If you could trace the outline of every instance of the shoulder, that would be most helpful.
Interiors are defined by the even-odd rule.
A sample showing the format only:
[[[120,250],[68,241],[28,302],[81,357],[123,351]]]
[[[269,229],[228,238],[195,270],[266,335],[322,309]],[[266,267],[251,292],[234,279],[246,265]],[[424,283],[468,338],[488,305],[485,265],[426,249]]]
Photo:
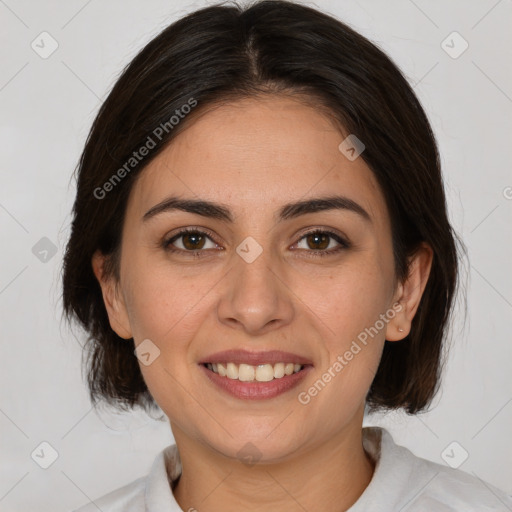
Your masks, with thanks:
[[[380,429],[382,433],[382,450],[381,454],[383,461],[395,474],[394,479],[400,490],[401,497],[400,502],[404,512],[424,512],[428,511],[445,512],[456,512],[460,511],[469,512],[512,512],[512,498],[501,490],[484,481],[475,475],[421,458],[415,455],[408,449],[395,443],[389,433],[385,429]]]
[[[72,512],[98,512],[98,510],[105,512],[145,512],[145,506],[144,497],[146,482],[146,477],[141,477],[128,484],[108,493],[101,497],[92,501],[86,505]]]
[[[512,500],[506,493],[477,477],[461,470],[448,467],[415,456],[411,453],[414,458],[412,480],[420,484],[424,482],[424,487],[405,510],[412,512],[427,510],[436,510],[440,512],[462,511],[466,512],[503,511],[501,512],[512,511]]]
[[[176,480],[181,473],[181,461],[175,444],[164,448],[155,458],[149,473],[92,501],[73,512],[111,512],[145,512],[150,510],[157,512],[173,512],[180,509],[173,496],[170,482]]]

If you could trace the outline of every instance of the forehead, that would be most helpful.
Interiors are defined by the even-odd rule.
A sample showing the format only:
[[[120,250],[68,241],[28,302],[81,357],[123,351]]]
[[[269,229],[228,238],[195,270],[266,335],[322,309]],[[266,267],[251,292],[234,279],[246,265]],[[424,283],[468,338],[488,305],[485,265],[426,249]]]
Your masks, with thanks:
[[[170,195],[229,203],[236,214],[258,210],[275,210],[282,204],[321,195],[341,194],[357,202],[377,220],[386,215],[384,199],[373,174],[362,158],[351,161],[337,148],[347,135],[341,132],[331,119],[314,107],[286,96],[271,96],[238,100],[206,110],[196,118],[143,170],[132,191],[130,202],[132,208],[141,214]]]

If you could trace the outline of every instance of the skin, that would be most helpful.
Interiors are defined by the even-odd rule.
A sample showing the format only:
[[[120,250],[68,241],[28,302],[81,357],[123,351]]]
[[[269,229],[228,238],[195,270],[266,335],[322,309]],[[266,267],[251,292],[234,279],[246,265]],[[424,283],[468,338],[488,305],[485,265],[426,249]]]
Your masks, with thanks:
[[[286,96],[269,96],[239,100],[210,110],[195,119],[139,176],[128,201],[122,239],[119,281],[102,273],[104,257],[96,252],[91,263],[102,288],[111,326],[120,336],[137,344],[148,338],[160,349],[160,355],[149,366],[139,365],[151,393],[169,419],[184,470],[173,492],[181,508],[224,512],[244,510],[347,510],[360,496],[371,480],[375,466],[362,447],[362,426],[365,398],[378,366],[385,340],[395,341],[407,336],[431,270],[432,250],[426,244],[415,254],[408,280],[399,284],[394,274],[390,221],[384,198],[370,169],[360,157],[351,162],[337,148],[346,135],[326,116],[304,103]],[[289,351],[309,358],[315,366],[300,386],[272,399],[251,401],[231,397],[209,382],[197,364],[206,354],[232,348]],[[399,300],[403,308],[306,406],[298,402],[297,394],[310,388],[366,327],[370,327]],[[333,194],[346,195],[370,213],[371,223],[348,210],[328,210],[278,222],[272,216],[285,203]],[[170,195],[223,203],[235,215],[233,224],[183,211],[164,212],[144,222],[143,214]],[[182,236],[173,242],[178,253],[165,252],[161,242],[185,227],[208,229],[216,238],[203,241],[201,259],[189,255],[194,246]],[[314,227],[336,232],[349,240],[352,246],[323,257],[311,256],[319,248],[327,252],[341,246],[331,237],[325,245],[303,236]],[[248,235],[256,239],[264,252],[249,264],[235,250]],[[256,446],[262,456],[254,466],[242,463],[237,452],[249,442]]]

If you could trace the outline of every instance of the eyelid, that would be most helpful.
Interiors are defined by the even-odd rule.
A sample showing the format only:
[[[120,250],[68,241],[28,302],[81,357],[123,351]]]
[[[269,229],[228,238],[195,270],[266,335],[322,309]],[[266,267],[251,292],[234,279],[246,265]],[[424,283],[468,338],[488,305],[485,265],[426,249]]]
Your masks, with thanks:
[[[320,257],[334,256],[338,255],[343,251],[350,249],[353,246],[346,236],[341,234],[337,231],[330,228],[325,228],[317,227],[306,231],[300,235],[298,235],[298,241],[293,245],[297,245],[306,237],[317,233],[322,234],[336,241],[338,245],[337,247],[329,249],[323,249],[301,250],[309,257],[315,258]]]
[[[344,244],[348,246],[350,243],[348,237],[341,232],[332,228],[325,227],[321,226],[311,227],[306,229],[302,232],[297,235],[299,241],[306,236],[312,234],[319,233],[323,233],[328,235],[334,238],[339,238],[342,242]]]
[[[217,245],[221,245],[216,240],[216,235],[211,231],[207,228],[196,226],[188,226],[184,228],[179,228],[178,231],[172,234],[164,236],[162,244],[165,248],[173,243],[172,242],[189,233],[198,233],[204,235]],[[193,253],[195,251],[185,251],[181,250],[183,252]],[[204,252],[204,250],[200,250],[199,252]],[[175,250],[180,251],[180,249]]]

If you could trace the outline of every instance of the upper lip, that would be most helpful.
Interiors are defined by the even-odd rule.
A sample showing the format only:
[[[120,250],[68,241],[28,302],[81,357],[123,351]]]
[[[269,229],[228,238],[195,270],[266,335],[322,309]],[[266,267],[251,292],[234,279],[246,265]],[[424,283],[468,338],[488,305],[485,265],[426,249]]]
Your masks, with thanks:
[[[236,364],[246,363],[252,365],[258,365],[268,363],[273,364],[282,362],[306,365],[312,365],[311,360],[302,356],[292,353],[278,350],[264,351],[252,351],[231,349],[215,353],[207,356],[199,362],[200,364],[213,363],[223,363],[232,362]]]

